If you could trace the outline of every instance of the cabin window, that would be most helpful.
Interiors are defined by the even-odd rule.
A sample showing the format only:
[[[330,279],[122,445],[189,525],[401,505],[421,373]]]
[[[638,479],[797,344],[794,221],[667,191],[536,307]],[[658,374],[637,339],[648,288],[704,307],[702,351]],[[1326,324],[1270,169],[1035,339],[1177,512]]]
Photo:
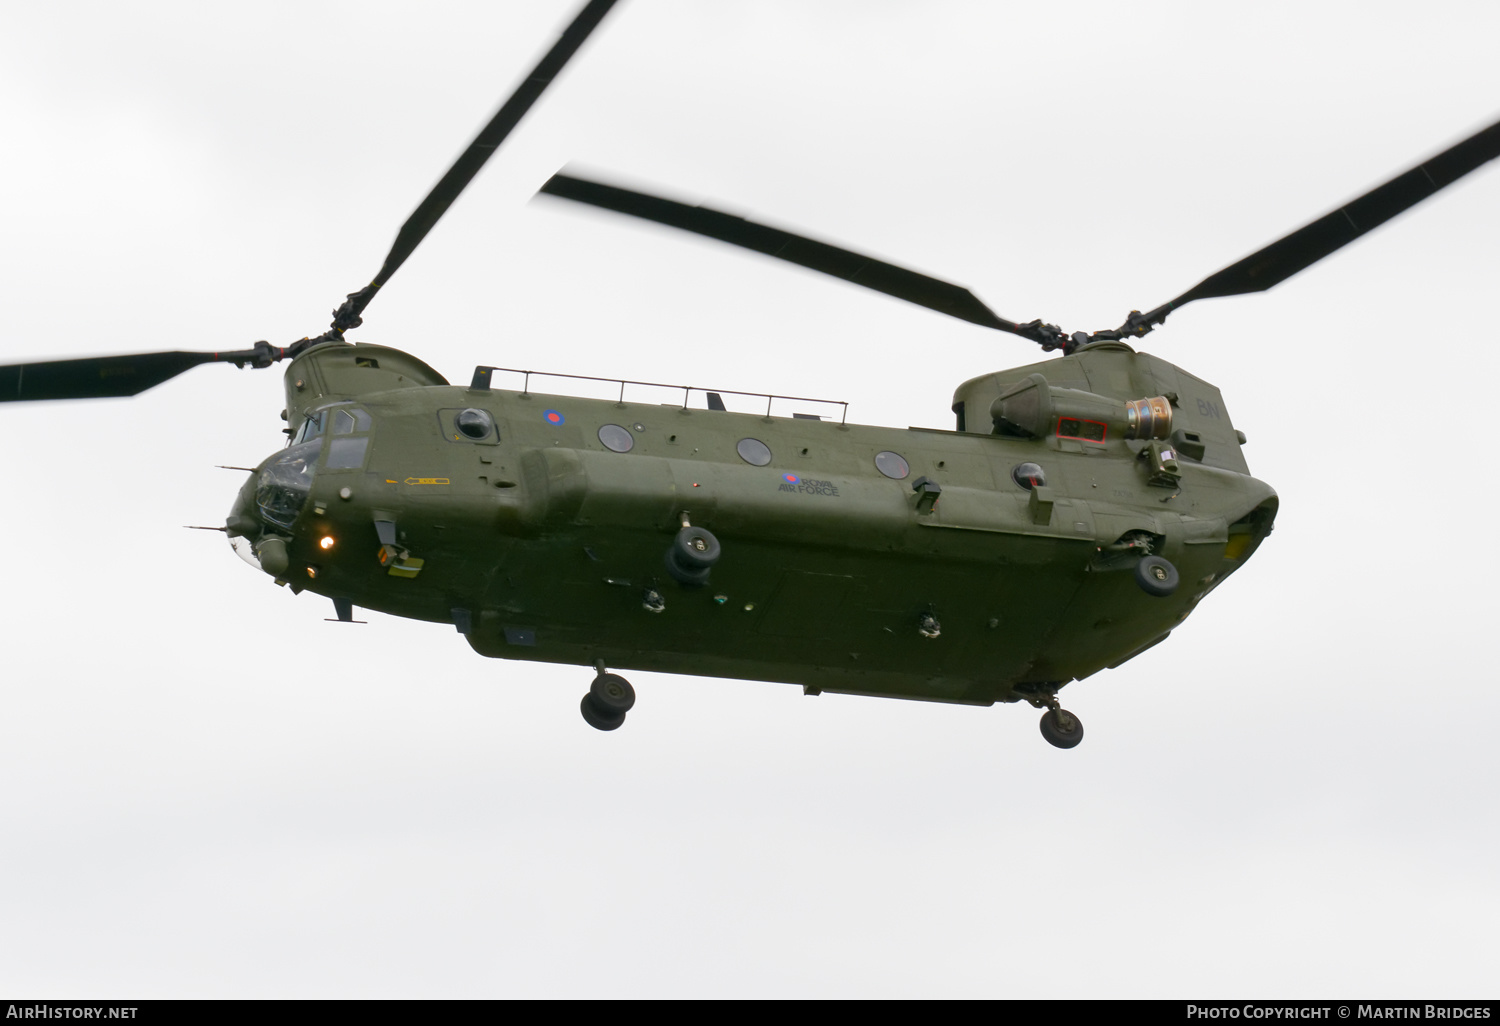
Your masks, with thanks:
[[[634,437],[630,431],[622,426],[614,424],[604,424],[598,431],[599,440],[606,448],[618,453],[628,452],[634,447]]]
[[[1012,479],[1021,487],[1029,491],[1036,487],[1044,487],[1046,483],[1045,473],[1039,465],[1032,462],[1024,462],[1013,468]]]
[[[756,438],[743,438],[737,443],[736,450],[739,456],[746,462],[754,466],[765,466],[770,463],[772,456],[771,451],[766,444]]]
[[[475,440],[481,440],[489,437],[494,425],[492,416],[485,410],[474,408],[468,408],[456,413],[454,420],[455,426],[462,435]]]
[[[874,460],[876,468],[886,477],[896,480],[904,479],[909,475],[910,469],[906,460],[900,455],[891,451],[883,451],[876,454]]]

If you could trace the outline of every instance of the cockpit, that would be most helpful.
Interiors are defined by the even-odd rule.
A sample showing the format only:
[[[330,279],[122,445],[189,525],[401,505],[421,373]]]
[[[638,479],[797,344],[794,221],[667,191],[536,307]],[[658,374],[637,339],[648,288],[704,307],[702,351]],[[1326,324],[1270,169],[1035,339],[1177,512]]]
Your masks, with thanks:
[[[337,404],[310,412],[292,440],[292,445],[320,437],[327,431],[336,436],[368,433],[372,423],[370,415],[364,410],[345,404]]]
[[[348,403],[336,403],[310,412],[296,431],[286,449],[264,463],[255,480],[252,495],[243,494],[229,520],[242,523],[249,518],[258,521],[262,528],[258,533],[250,526],[250,535],[260,534],[263,543],[268,533],[290,532],[310,497],[314,478],[319,466],[326,470],[353,470],[363,466],[371,439],[372,418],[368,412]],[[260,545],[242,537],[245,528],[231,533],[231,540],[238,554],[254,565],[266,568],[253,549]]]
[[[313,476],[322,443],[319,438],[291,446],[261,469],[255,495],[256,505],[262,521],[289,530],[310,494]]]

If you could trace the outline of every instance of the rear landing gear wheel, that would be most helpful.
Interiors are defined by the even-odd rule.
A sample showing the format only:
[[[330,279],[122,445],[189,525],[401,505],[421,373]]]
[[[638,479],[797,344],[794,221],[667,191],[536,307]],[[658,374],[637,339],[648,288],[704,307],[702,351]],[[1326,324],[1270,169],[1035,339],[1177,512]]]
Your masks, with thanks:
[[[1074,715],[1058,707],[1045,712],[1040,722],[1040,729],[1043,736],[1048,742],[1058,748],[1069,749],[1078,745],[1083,738],[1084,730],[1080,720]]]
[[[629,710],[633,707],[636,697],[632,685],[624,678],[616,674],[604,672],[601,665],[600,671],[592,683],[589,692],[582,697],[580,711],[587,724],[602,731],[614,730],[622,725]]]
[[[1157,597],[1170,596],[1177,588],[1179,581],[1178,570],[1167,560],[1157,556],[1145,556],[1137,563],[1134,573],[1136,582],[1147,594]]]

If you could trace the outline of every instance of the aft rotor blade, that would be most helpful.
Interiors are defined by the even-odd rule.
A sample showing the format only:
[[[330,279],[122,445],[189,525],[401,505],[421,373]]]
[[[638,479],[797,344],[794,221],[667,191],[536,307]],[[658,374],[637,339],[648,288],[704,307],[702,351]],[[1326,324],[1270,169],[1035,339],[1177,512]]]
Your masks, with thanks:
[[[1180,296],[1145,315],[1131,315],[1136,324],[1158,324],[1173,310],[1197,299],[1237,295],[1265,291],[1334,252],[1500,155],[1500,122],[1497,122],[1333,211],[1214,274]]]
[[[799,265],[982,326],[1034,338],[1039,328],[1002,319],[965,288],[855,252],[705,207],[689,205],[619,187],[557,173],[542,186],[541,193],[618,212],[709,237]]]
[[[402,226],[379,272],[368,286],[356,293],[335,314],[334,330],[341,332],[357,325],[361,314],[378,289],[384,285],[414,250],[537,100],[612,7],[617,0],[589,0],[558,40],[454,163]]]
[[[203,363],[223,362],[264,367],[282,358],[286,350],[259,343],[254,349],[229,352],[195,352],[171,351],[62,360],[0,366],[0,402],[134,396]]]

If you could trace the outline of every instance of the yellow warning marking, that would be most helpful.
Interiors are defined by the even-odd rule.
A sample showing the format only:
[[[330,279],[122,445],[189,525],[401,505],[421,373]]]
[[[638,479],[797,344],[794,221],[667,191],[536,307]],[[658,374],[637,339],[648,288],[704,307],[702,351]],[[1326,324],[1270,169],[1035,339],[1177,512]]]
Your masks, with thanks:
[[[415,578],[423,568],[424,562],[423,558],[408,557],[403,560],[392,565],[388,570],[388,575],[409,578]]]
[[[408,477],[404,483],[408,485],[448,485],[451,483],[449,478],[428,478]]]

